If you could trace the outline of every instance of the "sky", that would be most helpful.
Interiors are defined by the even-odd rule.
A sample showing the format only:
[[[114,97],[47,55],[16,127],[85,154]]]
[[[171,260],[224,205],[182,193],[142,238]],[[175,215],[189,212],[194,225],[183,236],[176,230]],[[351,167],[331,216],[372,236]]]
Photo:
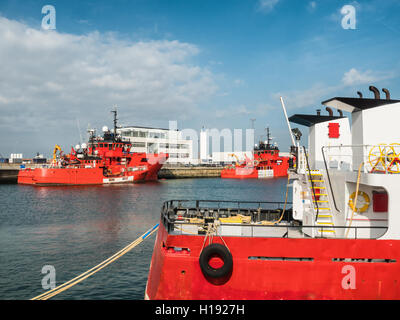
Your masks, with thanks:
[[[369,85],[389,89],[393,99],[400,99],[400,18],[400,0],[368,0],[362,1],[314,0],[128,0],[0,0],[0,154],[6,158],[12,153],[23,153],[25,157],[32,157],[38,152],[49,155],[56,143],[65,150],[85,139],[88,126],[100,129],[105,125],[112,126],[112,106],[117,104],[120,125],[167,127],[170,120],[177,121],[179,129],[191,129],[200,131],[201,127],[233,130],[250,128],[254,118],[255,137],[258,141],[267,125],[282,151],[288,151],[290,139],[279,98],[283,96],[289,116],[296,113],[315,113],[323,101],[336,96],[356,97],[356,91],[362,91],[365,97],[374,97],[368,89]],[[52,5],[55,9],[56,24],[53,30],[43,30],[42,23],[48,12],[41,13],[44,5]],[[349,12],[341,9],[347,5],[354,9],[354,15],[349,18]],[[308,128],[300,127],[304,137]]]

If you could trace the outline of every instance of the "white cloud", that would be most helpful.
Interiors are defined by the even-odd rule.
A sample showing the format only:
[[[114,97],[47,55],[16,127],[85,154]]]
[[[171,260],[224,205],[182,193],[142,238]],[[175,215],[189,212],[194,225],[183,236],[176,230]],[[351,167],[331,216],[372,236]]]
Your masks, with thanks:
[[[350,86],[361,84],[365,84],[373,82],[377,80],[377,78],[375,75],[374,76],[370,70],[364,71],[366,72],[361,72],[354,68],[352,68],[347,72],[345,72],[343,77],[342,80],[343,84]]]
[[[259,0],[257,10],[262,12],[267,13],[271,12],[278,3],[281,0]]]
[[[34,132],[41,133],[44,137],[53,133],[57,129],[65,134],[72,129],[76,131],[76,118],[80,119],[82,124],[88,123],[101,125],[108,121],[109,111],[112,105],[117,104],[120,108],[120,118],[126,122],[149,125],[152,120],[167,121],[171,119],[179,119],[197,112],[198,104],[213,96],[217,90],[214,74],[206,68],[192,64],[192,58],[200,53],[199,48],[192,44],[166,40],[134,42],[130,40],[119,38],[117,34],[95,32],[85,35],[78,35],[34,29],[23,23],[0,17],[0,106],[2,116],[0,120],[0,133],[3,137],[7,132],[12,131],[27,135],[25,141]],[[69,135],[62,137],[63,142],[74,143]]]
[[[316,1],[310,1],[308,4],[307,8],[309,12],[314,12],[316,9],[317,5]]]
[[[338,89],[338,86],[328,86],[321,83],[315,83],[311,88],[302,90],[298,90],[287,92],[280,92],[273,94],[274,100],[279,101],[279,97],[283,97],[285,105],[288,109],[301,108],[311,106],[315,104],[319,104],[322,98],[334,92]]]
[[[274,93],[272,96],[274,100],[279,101],[280,96],[284,97],[285,105],[289,109],[308,107],[319,104],[324,99],[326,99],[335,94],[343,94],[343,91],[347,91],[348,87],[370,84],[380,81],[392,78],[396,76],[394,72],[374,72],[370,70],[362,72],[352,67],[349,71],[345,72],[340,82],[336,85],[327,85],[323,83],[315,83],[308,89]]]
[[[240,79],[235,79],[233,82],[236,87],[238,87],[244,85],[245,81],[244,83],[244,80]]]
[[[222,109],[218,108],[216,109],[215,114],[216,118],[227,118],[227,119],[238,116],[247,116],[253,113],[249,110],[246,105],[239,105],[237,106],[232,106],[225,108]]]

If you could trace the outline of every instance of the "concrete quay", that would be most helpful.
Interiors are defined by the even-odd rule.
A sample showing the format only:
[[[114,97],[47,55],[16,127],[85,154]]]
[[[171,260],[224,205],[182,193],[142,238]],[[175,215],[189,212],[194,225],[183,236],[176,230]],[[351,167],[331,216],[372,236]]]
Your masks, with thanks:
[[[166,166],[161,168],[158,175],[159,179],[171,179],[194,178],[211,178],[220,177],[222,169],[222,167],[200,166],[187,167],[181,166]]]

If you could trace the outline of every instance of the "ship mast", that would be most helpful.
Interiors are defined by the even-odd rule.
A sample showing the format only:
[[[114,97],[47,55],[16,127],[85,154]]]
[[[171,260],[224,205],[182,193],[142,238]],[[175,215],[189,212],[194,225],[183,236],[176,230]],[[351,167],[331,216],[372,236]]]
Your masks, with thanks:
[[[266,128],[267,136],[267,146],[269,147],[270,146],[270,142],[272,139],[270,136],[270,132],[269,127]]]
[[[114,121],[113,119],[114,125],[114,129],[113,133],[114,133],[113,139],[114,143],[116,141],[117,131],[117,107],[118,106],[114,105],[114,110],[110,111],[113,113],[114,113]]]

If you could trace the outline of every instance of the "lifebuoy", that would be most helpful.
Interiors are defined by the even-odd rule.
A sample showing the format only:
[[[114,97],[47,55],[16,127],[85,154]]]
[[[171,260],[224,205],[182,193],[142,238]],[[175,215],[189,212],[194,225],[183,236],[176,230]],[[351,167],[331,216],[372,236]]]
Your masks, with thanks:
[[[362,191],[358,191],[358,196],[362,197],[363,198],[358,198],[357,202],[363,206],[355,208],[354,207],[354,201],[356,193],[357,192],[354,192],[350,195],[348,204],[351,209],[356,212],[361,213],[366,211],[369,207],[370,203],[370,199],[367,193],[366,193]]]
[[[233,268],[233,261],[232,256],[230,252],[226,246],[216,243],[214,243],[204,248],[200,255],[199,261],[200,267],[204,275],[213,278],[222,278],[230,274]],[[219,257],[223,262],[223,266],[219,268],[214,268],[210,266],[209,261],[214,257]]]

